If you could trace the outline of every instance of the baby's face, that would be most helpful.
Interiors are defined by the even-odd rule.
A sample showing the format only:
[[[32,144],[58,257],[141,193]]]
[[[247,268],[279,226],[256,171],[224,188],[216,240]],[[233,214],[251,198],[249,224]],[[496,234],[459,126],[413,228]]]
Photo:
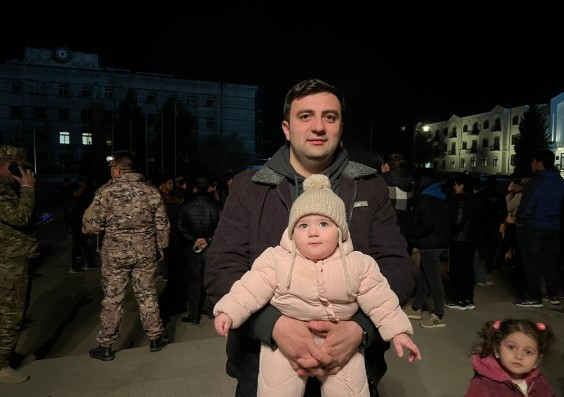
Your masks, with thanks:
[[[313,214],[307,215],[299,219],[294,228],[293,233],[296,245],[301,254],[307,258],[314,261],[325,259],[331,256],[337,247],[338,241],[338,228],[332,220],[324,216]]]

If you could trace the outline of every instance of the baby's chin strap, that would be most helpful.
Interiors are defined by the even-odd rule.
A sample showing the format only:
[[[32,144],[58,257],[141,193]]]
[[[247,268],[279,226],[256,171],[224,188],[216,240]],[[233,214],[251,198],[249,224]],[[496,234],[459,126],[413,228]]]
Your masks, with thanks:
[[[291,258],[291,263],[290,268],[287,279],[286,287],[289,289],[292,277],[293,270],[295,262],[297,247],[296,248],[295,238],[292,239]]]
[[[345,281],[346,286],[348,295],[352,295],[352,289],[349,272],[347,267],[346,258],[342,242],[342,232],[340,228],[338,228],[338,232],[339,236],[338,243],[339,252],[341,259],[342,262]]]

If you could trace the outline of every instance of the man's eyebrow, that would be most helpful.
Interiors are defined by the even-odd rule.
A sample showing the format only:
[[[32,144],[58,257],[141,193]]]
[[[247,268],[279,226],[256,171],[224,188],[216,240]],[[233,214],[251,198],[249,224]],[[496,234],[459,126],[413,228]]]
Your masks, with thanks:
[[[336,109],[326,109],[321,112],[322,115],[333,114],[339,115],[340,117],[340,112]],[[311,109],[300,109],[296,114],[298,115],[310,113],[315,113],[315,111]]]
[[[334,114],[340,117],[340,112],[338,110],[334,109],[327,109],[329,110],[325,110],[321,113],[323,114],[321,115]]]

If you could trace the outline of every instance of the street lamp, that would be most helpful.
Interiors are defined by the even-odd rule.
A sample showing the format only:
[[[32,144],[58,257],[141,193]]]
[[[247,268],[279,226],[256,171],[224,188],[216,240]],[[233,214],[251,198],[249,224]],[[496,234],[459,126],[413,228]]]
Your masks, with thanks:
[[[418,133],[422,133],[420,131],[427,132],[431,129],[428,125],[423,125],[423,123],[422,122],[418,122],[414,127],[413,137],[412,148],[412,152],[413,166],[416,167],[415,154],[415,150],[416,146],[415,141],[416,143],[416,137]]]

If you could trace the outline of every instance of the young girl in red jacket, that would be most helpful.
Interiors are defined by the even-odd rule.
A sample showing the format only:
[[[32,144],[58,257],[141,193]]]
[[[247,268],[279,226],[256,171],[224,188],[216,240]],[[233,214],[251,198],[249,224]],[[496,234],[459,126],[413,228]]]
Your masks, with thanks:
[[[545,377],[540,373],[538,366],[542,358],[546,356],[554,339],[554,335],[550,327],[542,322],[534,323],[530,320],[508,319],[501,321],[487,321],[478,335],[482,338],[482,342],[473,350],[472,363],[476,373],[470,382],[466,397],[503,397],[507,396],[546,397],[555,396],[554,392]]]

